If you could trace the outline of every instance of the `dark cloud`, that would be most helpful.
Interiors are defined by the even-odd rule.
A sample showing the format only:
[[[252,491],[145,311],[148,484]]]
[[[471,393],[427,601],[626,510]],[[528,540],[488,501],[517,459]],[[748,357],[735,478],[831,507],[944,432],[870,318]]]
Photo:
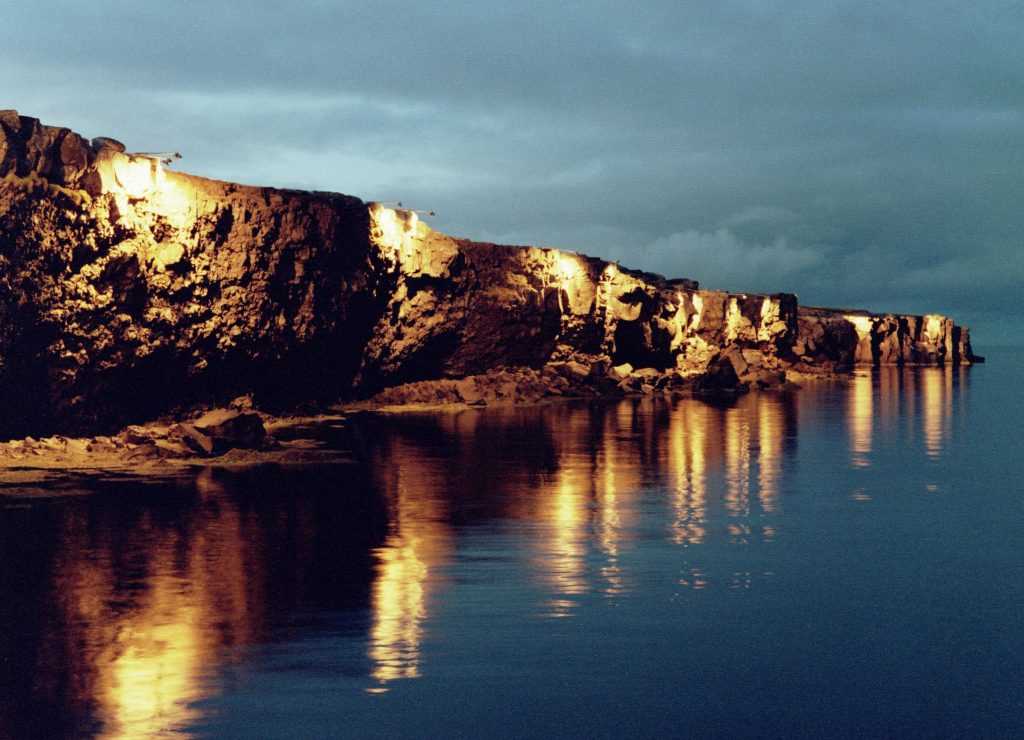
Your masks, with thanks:
[[[0,57],[6,104],[90,135],[111,134],[140,149],[181,148],[189,170],[227,179],[349,192],[370,199],[399,199],[439,211],[433,225],[450,232],[497,241],[559,245],[731,289],[795,291],[805,302],[912,311],[945,311],[976,325],[982,343],[1023,340],[1024,309],[1015,304],[1024,268],[1024,11],[1018,2],[711,2],[337,3],[75,2],[6,7]]]

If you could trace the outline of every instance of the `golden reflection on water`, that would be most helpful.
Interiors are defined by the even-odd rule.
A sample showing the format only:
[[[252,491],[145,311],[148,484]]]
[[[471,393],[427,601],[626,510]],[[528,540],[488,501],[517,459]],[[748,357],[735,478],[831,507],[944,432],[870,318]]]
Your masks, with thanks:
[[[260,596],[248,583],[246,523],[237,508],[219,499],[209,517],[201,517],[194,535],[187,543],[179,529],[157,526],[147,514],[127,533],[102,532],[97,541],[72,519],[63,533],[63,552],[58,566],[68,657],[78,699],[93,706],[103,726],[99,736],[113,738],[153,737],[168,733],[199,715],[191,703],[209,693],[204,683],[205,670],[217,662],[216,653],[226,645],[248,642],[254,630],[253,604]],[[119,593],[115,566],[122,550],[137,551],[114,537],[146,542],[146,578],[128,598]],[[216,498],[220,492],[207,470],[196,483],[203,498]]]
[[[873,375],[859,372],[850,382],[847,394],[847,418],[851,466],[859,468],[870,467],[875,434],[890,436],[896,419],[903,418],[906,444],[911,448],[923,445],[926,456],[932,459],[940,458],[949,444],[957,385],[953,380],[956,373],[963,383],[963,370],[947,366],[913,368],[883,367],[875,370]],[[872,497],[858,488],[853,494],[854,500],[869,501]]]
[[[444,511],[440,500],[432,495],[431,484],[444,474],[443,465],[425,458],[419,451],[396,438],[376,466],[390,511],[389,533],[382,547],[374,551],[377,562],[377,576],[373,584],[371,606],[373,618],[370,633],[369,657],[372,665],[370,676],[379,683],[369,691],[378,692],[387,689],[387,682],[418,677],[421,671],[421,651],[424,634],[424,623],[428,616],[430,599],[440,582],[437,570],[450,560],[452,549],[449,527],[443,520]],[[472,434],[473,418],[459,419],[461,432]]]
[[[948,440],[951,424],[953,393],[953,369],[949,367],[921,368],[922,410],[922,420],[924,444],[927,456],[934,459],[940,457]]]
[[[870,457],[872,450],[872,443],[874,419],[874,391],[871,373],[858,372],[852,379],[848,396],[847,418],[849,427],[851,454],[851,466],[859,468],[865,468],[871,465]]]
[[[693,407],[686,414],[681,405],[670,415],[667,432],[668,442],[667,471],[672,490],[672,503],[674,518],[671,525],[673,541],[680,546],[701,544],[705,538],[706,492],[705,429],[710,411],[709,407],[702,405]]]

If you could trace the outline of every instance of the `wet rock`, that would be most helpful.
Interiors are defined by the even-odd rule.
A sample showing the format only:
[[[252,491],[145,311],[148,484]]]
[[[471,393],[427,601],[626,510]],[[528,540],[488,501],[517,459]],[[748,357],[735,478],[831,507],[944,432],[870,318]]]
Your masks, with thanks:
[[[712,361],[706,373],[694,382],[693,389],[695,393],[706,395],[732,395],[748,391],[748,386],[741,381],[736,371],[731,356],[720,356]]]
[[[230,449],[260,449],[267,437],[262,418],[255,412],[243,412],[231,409],[216,409],[205,414],[192,422],[192,427],[211,441],[213,454],[221,454]]]
[[[213,440],[207,435],[203,433],[190,424],[183,423],[177,426],[184,444],[184,445],[202,456],[210,456],[214,454],[215,450],[215,446]]]
[[[633,366],[628,363],[622,363],[622,364],[612,367],[610,371],[610,375],[617,380],[622,380],[630,376],[633,371]]]

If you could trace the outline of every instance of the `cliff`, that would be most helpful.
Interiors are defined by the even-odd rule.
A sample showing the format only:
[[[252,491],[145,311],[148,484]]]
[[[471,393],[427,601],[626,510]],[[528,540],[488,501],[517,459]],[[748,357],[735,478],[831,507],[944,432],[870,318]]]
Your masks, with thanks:
[[[133,155],[109,138],[88,141],[73,132],[4,110],[0,115],[0,357],[0,437],[70,431],[100,431],[196,404],[215,404],[250,393],[265,407],[372,397],[393,401],[516,398],[518,384],[537,384],[534,393],[645,391],[663,387],[777,385],[787,370],[843,369],[855,362],[967,362],[973,358],[967,332],[943,317],[900,317],[799,308],[793,295],[768,296],[701,290],[696,282],[636,272],[602,260],[552,249],[484,244],[450,237],[432,230],[411,211],[390,209],[349,196],[241,186],[169,171],[158,155]]]

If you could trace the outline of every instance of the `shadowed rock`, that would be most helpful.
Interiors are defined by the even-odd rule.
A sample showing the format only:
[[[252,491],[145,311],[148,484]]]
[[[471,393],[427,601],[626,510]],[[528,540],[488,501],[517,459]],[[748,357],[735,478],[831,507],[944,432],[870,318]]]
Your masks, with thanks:
[[[531,399],[551,395],[662,391],[680,387],[708,373],[720,386],[730,379],[720,357],[733,347],[728,364],[739,381],[768,386],[790,367],[811,371],[842,369],[856,362],[961,362],[973,359],[966,330],[941,317],[847,316],[798,306],[795,296],[702,291],[696,282],[631,271],[611,262],[557,250],[478,243],[434,232],[409,211],[369,204],[350,196],[243,186],[171,172],[153,157],[133,156],[111,139],[89,141],[67,129],[50,127],[12,111],[0,111],[0,409],[0,437],[73,431],[95,433],[201,405],[219,406],[244,393],[269,410],[375,396],[449,398],[466,403]],[[736,357],[753,370],[736,372]],[[194,423],[195,434],[216,437]],[[509,391],[508,384],[523,383],[522,392]]]

